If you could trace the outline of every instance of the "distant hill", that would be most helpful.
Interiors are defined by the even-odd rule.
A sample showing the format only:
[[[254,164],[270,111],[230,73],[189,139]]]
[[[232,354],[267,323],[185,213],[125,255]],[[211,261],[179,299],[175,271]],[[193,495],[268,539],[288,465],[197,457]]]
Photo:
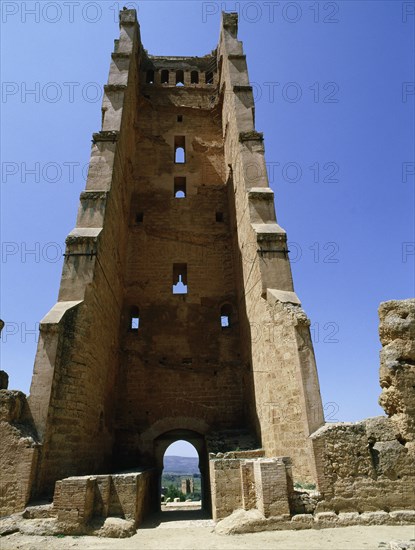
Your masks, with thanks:
[[[164,456],[164,471],[167,472],[181,474],[198,474],[199,470],[198,465],[199,461],[198,457],[191,457],[169,456]]]

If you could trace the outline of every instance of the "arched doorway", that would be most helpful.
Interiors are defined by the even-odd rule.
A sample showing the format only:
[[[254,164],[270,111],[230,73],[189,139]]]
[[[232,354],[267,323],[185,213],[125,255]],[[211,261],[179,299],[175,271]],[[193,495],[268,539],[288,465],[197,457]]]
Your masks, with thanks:
[[[201,506],[204,511],[210,513],[211,506],[210,497],[209,470],[209,464],[205,441],[203,435],[189,430],[171,430],[161,435],[154,440],[154,455],[156,463],[158,478],[159,482],[157,487],[158,492],[157,496],[158,508],[160,511],[161,507],[162,479],[164,466],[164,459],[167,449],[178,441],[182,441],[192,446],[195,449],[194,456],[198,458],[197,466],[200,474],[196,487],[200,488]]]
[[[170,511],[176,509],[185,512],[199,510],[201,509],[201,474],[199,468],[199,457],[195,447],[190,443],[184,440],[177,440],[166,448],[163,460],[163,470],[161,478],[161,507],[162,511]]]

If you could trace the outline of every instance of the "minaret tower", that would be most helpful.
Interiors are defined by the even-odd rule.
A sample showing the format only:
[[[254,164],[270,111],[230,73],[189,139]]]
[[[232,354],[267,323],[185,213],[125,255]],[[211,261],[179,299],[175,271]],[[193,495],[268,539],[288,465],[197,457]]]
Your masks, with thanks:
[[[85,190],[81,194],[76,226],[67,237],[65,258],[58,300],[42,321],[29,404],[41,443],[35,494],[53,493],[55,481],[69,476],[160,465],[160,457],[170,442],[187,438],[199,450],[201,470],[205,470],[209,451],[219,444],[226,450],[262,447],[266,457],[288,455],[292,459],[294,476],[302,481],[315,479],[315,460],[308,436],[324,423],[309,323],[293,287],[285,231],[278,225],[265,165],[263,136],[254,127],[254,102],[241,41],[237,37],[237,14],[223,14],[218,48],[204,57],[151,56],[144,50],[134,9],[120,12],[120,39],[116,40],[102,107],[102,129],[93,135],[90,167]]]

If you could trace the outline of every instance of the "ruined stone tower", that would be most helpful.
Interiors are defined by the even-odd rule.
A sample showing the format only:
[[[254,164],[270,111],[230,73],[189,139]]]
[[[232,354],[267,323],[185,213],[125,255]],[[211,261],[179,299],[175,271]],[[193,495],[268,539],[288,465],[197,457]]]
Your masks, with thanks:
[[[380,401],[387,415],[352,423],[324,424],[320,395],[308,321],[294,292],[284,230],[277,224],[272,191],[268,186],[262,135],[254,128],[254,104],[241,42],[237,38],[237,14],[223,14],[218,49],[203,57],[155,57],[143,50],[135,10],[123,10],[120,15],[121,38],[116,41],[102,108],[102,129],[94,135],[88,181],[81,196],[76,226],[68,237],[58,301],[42,321],[30,396],[8,388],[7,374],[0,372],[0,517],[17,511],[21,522],[43,517],[43,533],[90,534],[107,535],[116,521],[115,536],[131,536],[146,514],[160,507],[160,483],[165,449],[174,441],[185,438],[198,450],[203,505],[219,520],[239,509],[257,510],[254,529],[286,529],[413,522],[415,515],[415,299],[384,302],[379,309],[381,342]],[[313,495],[294,489],[293,481],[316,481],[319,493]],[[54,499],[52,504],[24,507],[40,496]],[[6,516],[0,534],[11,529]]]
[[[263,448],[264,457],[291,456],[295,479],[315,480],[315,460],[308,436],[323,424],[322,406],[308,322],[293,288],[285,231],[277,224],[273,193],[267,182],[262,134],[255,130],[253,97],[241,42],[237,38],[237,14],[223,14],[218,49],[203,57],[162,57],[149,55],[141,43],[135,10],[125,10],[120,13],[120,39],[116,40],[102,107],[102,129],[94,134],[88,180],[81,197],[76,225],[68,237],[58,301],[42,321],[29,402],[29,406],[41,444],[32,495],[52,494],[56,481],[69,476],[117,471],[128,468],[161,468],[164,449],[177,438],[193,442],[199,452],[205,495],[209,492],[208,452]]]

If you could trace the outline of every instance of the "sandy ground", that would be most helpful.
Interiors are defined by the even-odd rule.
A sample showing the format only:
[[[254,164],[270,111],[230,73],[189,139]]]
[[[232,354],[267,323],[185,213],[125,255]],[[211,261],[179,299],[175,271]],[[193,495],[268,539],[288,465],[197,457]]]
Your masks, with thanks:
[[[61,537],[25,536],[16,533],[0,539],[0,550],[52,550],[69,549],[170,550],[261,550],[276,549],[287,550],[291,549],[302,550],[349,550],[388,549],[390,541],[415,539],[415,526],[391,526],[351,527],[316,530],[292,531],[276,531],[228,536],[220,536],[213,532],[214,524],[212,520],[201,519],[201,512],[164,512],[158,516],[154,516],[144,523],[133,537],[125,539],[108,539],[93,537],[77,537],[69,536]]]

